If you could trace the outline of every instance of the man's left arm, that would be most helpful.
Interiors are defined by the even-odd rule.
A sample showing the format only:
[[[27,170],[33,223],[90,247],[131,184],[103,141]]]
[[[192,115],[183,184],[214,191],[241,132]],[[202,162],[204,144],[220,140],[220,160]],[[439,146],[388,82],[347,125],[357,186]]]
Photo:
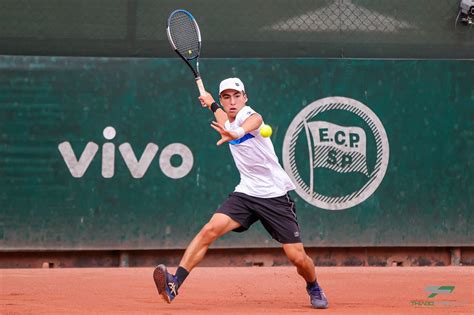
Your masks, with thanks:
[[[260,127],[263,121],[262,117],[258,113],[254,113],[245,120],[242,125],[238,128],[232,131],[226,130],[223,125],[217,122],[212,122],[211,127],[221,134],[221,139],[217,143],[218,146],[226,142],[241,138],[246,134],[256,130]]]
[[[244,130],[245,134],[249,133],[256,130],[260,127],[263,122],[261,115],[255,112],[247,118],[245,120],[242,124],[241,126]]]

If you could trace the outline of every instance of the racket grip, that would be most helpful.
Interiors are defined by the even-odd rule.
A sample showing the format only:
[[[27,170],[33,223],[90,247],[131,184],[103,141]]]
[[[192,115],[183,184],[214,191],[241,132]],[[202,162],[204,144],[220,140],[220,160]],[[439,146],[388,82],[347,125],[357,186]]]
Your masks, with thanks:
[[[203,83],[200,77],[197,77],[196,79],[196,83],[197,85],[201,96],[204,96],[206,93]]]

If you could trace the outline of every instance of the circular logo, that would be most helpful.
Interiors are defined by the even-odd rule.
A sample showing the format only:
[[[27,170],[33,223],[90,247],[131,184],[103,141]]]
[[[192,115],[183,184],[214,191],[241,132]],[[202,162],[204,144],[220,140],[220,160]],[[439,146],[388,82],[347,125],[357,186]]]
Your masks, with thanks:
[[[283,145],[283,164],[286,171],[296,186],[296,192],[307,202],[317,207],[330,210],[343,210],[360,204],[373,194],[383,180],[389,162],[389,144],[385,130],[380,120],[370,108],[356,100],[344,97],[328,97],[311,103],[298,113],[291,123],[286,133]]]

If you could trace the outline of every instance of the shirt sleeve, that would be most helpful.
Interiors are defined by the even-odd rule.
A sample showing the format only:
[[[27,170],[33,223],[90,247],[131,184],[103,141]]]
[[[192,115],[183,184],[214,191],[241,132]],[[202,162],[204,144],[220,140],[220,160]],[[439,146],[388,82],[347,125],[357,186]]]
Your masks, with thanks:
[[[240,126],[241,126],[246,119],[253,114],[256,113],[250,106],[245,106],[237,115],[236,119],[237,121],[237,125]]]

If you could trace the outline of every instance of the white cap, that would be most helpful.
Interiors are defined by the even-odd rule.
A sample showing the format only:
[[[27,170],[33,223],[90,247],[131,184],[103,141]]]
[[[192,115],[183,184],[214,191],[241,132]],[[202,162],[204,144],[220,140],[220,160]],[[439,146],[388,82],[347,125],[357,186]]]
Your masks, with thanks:
[[[233,78],[228,78],[224,80],[220,83],[219,90],[219,94],[220,94],[225,90],[229,89],[236,90],[241,92],[245,92],[245,88],[244,85],[240,79],[235,77]]]

